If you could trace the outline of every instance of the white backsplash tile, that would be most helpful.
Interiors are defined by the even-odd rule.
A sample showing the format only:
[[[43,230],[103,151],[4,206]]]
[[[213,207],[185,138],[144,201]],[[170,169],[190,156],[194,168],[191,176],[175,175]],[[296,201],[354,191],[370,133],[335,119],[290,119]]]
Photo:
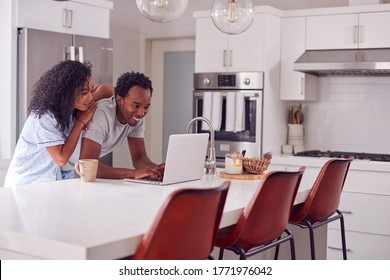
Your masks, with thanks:
[[[390,77],[343,77],[330,76],[332,77],[320,77],[320,89],[318,101],[314,102],[303,102],[303,111],[305,115],[305,125],[307,134],[306,143],[306,149],[334,150],[349,151],[353,152],[390,153]]]

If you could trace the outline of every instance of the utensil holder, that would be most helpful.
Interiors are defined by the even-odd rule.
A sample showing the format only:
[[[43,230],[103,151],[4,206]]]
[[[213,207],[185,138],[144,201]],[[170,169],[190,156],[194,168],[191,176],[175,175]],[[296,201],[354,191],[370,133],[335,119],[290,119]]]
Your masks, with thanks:
[[[295,146],[304,145],[306,138],[306,131],[305,127],[301,124],[288,124],[288,144],[291,145]]]

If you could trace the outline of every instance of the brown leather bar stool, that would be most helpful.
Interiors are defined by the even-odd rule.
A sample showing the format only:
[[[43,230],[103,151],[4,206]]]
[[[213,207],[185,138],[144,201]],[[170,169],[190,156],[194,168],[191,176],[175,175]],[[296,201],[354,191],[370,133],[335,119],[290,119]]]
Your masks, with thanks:
[[[157,260],[188,260],[207,259],[212,251],[222,215],[227,193],[230,185],[230,181],[225,181],[221,186],[214,188],[200,189],[181,189],[176,191],[169,196],[161,208],[149,231],[143,237],[132,259]]]
[[[294,206],[290,218],[289,222],[302,228],[308,228],[309,230],[311,254],[311,259],[315,260],[315,250],[314,229],[339,219],[340,220],[343,260],[347,260],[346,243],[344,221],[343,215],[338,209],[342,190],[353,158],[352,156],[345,159],[332,159],[326,162],[320,171],[313,186],[303,204]]]
[[[286,171],[276,171],[267,173],[262,179],[251,200],[242,213],[237,223],[229,227],[220,230],[217,235],[216,246],[220,248],[219,260],[223,258],[224,249],[231,250],[240,256],[240,259],[245,259],[256,254],[285,242],[290,241],[291,258],[295,260],[295,253],[294,240],[293,236],[287,227],[290,214],[305,167],[302,167],[297,171],[290,172]],[[276,260],[278,257],[278,246],[274,256]]]

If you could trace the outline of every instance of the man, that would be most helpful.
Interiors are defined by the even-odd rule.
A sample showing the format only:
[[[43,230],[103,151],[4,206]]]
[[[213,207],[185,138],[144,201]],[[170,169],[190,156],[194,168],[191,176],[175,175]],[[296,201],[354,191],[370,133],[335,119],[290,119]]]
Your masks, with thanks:
[[[118,78],[115,90],[115,96],[100,101],[92,121],[83,136],[81,148],[80,159],[93,158],[97,159],[109,153],[126,139],[127,139],[133,165],[136,169],[120,168],[114,168],[99,162],[97,177],[102,178],[120,179],[127,178],[137,178],[154,177],[158,179],[162,178],[164,168],[164,164],[157,165],[150,160],[146,153],[144,138],[145,121],[144,117],[148,112],[151,105],[151,99],[153,90],[151,81],[141,73],[128,72],[123,74]]]

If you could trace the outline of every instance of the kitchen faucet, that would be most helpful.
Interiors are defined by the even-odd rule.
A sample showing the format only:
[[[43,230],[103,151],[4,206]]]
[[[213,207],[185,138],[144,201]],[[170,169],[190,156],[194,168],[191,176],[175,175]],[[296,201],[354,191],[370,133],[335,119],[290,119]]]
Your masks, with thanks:
[[[205,163],[206,170],[206,174],[217,174],[216,167],[216,158],[214,142],[214,131],[213,127],[211,123],[207,118],[201,117],[195,117],[189,122],[188,126],[187,133],[190,133],[190,130],[193,123],[197,121],[204,121],[209,126],[210,134],[210,145],[208,157]]]

